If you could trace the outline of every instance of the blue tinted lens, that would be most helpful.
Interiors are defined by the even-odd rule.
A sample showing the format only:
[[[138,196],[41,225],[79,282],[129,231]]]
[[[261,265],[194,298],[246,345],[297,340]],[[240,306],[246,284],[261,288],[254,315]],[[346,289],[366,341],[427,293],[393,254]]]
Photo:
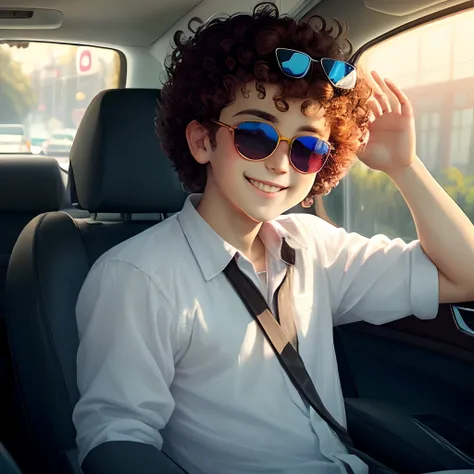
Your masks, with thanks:
[[[279,137],[278,133],[274,127],[264,122],[259,122],[247,121],[239,124],[234,131],[234,139],[235,145],[240,154],[249,159],[256,160],[264,159],[272,154],[278,145]]]
[[[276,53],[277,57],[280,67],[285,74],[291,77],[295,78],[299,78],[304,77],[307,73],[310,67],[311,63],[311,58],[306,54],[300,52],[294,51],[287,49],[277,49]]]
[[[305,173],[315,173],[321,170],[324,165],[330,151],[328,143],[316,137],[310,136],[302,136],[295,139],[292,145],[290,156],[291,161],[294,167],[299,171]]]
[[[357,77],[356,76],[356,71],[354,66],[343,61],[336,60],[325,58],[321,59],[321,65],[324,71],[328,78],[334,86],[343,89],[351,89],[355,87]]]

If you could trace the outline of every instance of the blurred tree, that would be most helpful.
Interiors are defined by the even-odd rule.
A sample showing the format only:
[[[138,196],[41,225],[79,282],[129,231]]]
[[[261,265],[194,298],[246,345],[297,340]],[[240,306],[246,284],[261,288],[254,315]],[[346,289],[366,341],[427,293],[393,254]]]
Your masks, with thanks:
[[[20,64],[12,59],[8,46],[1,45],[0,48],[0,123],[23,123],[27,115],[36,106],[36,98],[30,80],[23,72]]]
[[[120,84],[121,66],[121,59],[118,53],[114,52],[110,53],[113,54],[113,58],[112,62],[107,71],[105,79],[105,88],[107,89],[118,88]]]
[[[358,162],[352,169],[348,177],[343,179],[348,180],[346,191],[348,199],[344,200],[343,186],[337,188],[323,199],[324,203],[324,210],[330,221],[340,226],[344,226],[344,210],[349,214],[350,229],[368,237],[378,234],[384,234],[391,238],[402,237],[406,242],[417,238],[415,226],[409,210],[402,196],[390,178],[384,173],[371,170]],[[452,167],[435,173],[435,177],[440,184],[462,209],[474,223],[474,172],[463,172],[456,168]],[[343,209],[346,204],[349,209]]]
[[[449,168],[443,172],[439,179],[438,179],[440,183],[447,192],[457,203],[463,210],[473,223],[474,221],[474,174],[463,174],[458,168]]]

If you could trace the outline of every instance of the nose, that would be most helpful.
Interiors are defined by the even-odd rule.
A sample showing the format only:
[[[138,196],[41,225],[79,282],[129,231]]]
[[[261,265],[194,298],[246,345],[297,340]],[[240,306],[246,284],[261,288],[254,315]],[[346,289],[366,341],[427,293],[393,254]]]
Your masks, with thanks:
[[[290,151],[288,142],[284,141],[281,141],[278,147],[270,157],[265,161],[265,165],[268,170],[274,173],[279,175],[288,173],[290,167],[289,156],[289,151]]]

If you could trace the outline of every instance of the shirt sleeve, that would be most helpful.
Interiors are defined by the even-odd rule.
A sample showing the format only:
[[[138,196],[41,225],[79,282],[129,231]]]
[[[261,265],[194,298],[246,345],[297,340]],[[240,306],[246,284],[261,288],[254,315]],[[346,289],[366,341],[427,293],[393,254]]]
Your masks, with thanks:
[[[318,218],[313,218],[311,228],[312,236],[315,240],[316,257],[322,264],[328,279],[332,302],[334,326],[363,320],[375,324],[384,324],[407,316],[414,315],[421,319],[436,318],[439,304],[439,280],[437,268],[426,255],[418,240],[407,244],[401,239],[392,240],[383,235],[377,235],[369,239],[355,233],[349,233],[341,228],[337,228]]]
[[[174,409],[174,401],[169,389],[175,372],[173,355],[177,344],[176,329],[177,325],[170,304],[150,277],[137,268],[125,262],[109,260],[92,268],[81,290],[76,310],[80,344],[77,359],[77,379],[80,398],[73,412],[73,419],[76,429],[80,464],[94,447],[109,441],[130,441],[146,443],[162,449],[162,438],[159,431],[166,425]]]

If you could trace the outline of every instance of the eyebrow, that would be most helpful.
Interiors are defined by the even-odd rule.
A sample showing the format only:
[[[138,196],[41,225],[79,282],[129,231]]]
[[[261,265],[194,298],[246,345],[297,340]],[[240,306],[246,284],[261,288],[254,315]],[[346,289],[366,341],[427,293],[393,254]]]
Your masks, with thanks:
[[[246,109],[241,111],[234,114],[234,117],[242,115],[251,115],[271,123],[276,124],[279,122],[277,117],[267,112],[256,109]],[[298,128],[298,131],[302,131],[316,134],[320,135],[324,135],[324,131],[320,128],[308,125],[305,125]]]

